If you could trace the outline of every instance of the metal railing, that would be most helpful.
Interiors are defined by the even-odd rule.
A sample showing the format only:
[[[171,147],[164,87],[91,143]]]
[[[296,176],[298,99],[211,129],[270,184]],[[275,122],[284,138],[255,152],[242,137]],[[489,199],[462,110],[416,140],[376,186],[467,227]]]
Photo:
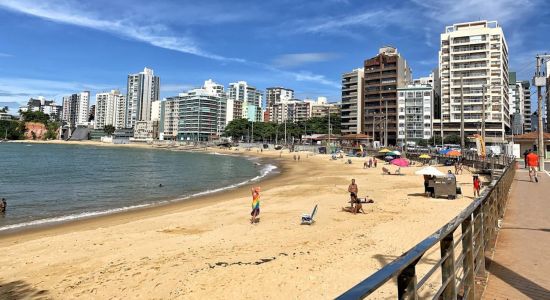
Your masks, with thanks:
[[[515,160],[511,160],[506,166],[502,175],[492,181],[482,194],[456,217],[427,238],[337,298],[342,300],[355,299],[364,299],[377,291],[390,280],[397,280],[396,293],[397,299],[416,299],[421,298],[444,299],[470,299],[479,298],[481,292],[476,285],[476,276],[485,277],[485,255],[493,249],[499,226],[499,221],[503,216],[511,184],[515,175]],[[428,260],[428,266],[423,265],[423,269],[429,268],[421,277],[418,273],[419,262],[424,258],[433,254],[426,255],[430,250],[439,250],[440,254],[436,261]]]

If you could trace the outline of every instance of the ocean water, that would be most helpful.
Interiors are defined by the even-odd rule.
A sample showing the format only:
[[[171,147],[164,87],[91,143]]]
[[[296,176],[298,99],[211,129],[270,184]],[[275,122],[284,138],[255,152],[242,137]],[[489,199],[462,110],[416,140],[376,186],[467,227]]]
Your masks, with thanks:
[[[149,149],[97,147],[92,146],[12,143],[0,143],[0,198],[7,198],[8,208],[5,214],[0,214],[0,233],[8,230],[105,214],[172,201],[183,201],[191,197],[243,185],[259,179],[275,169],[274,165],[266,164],[236,156]]]

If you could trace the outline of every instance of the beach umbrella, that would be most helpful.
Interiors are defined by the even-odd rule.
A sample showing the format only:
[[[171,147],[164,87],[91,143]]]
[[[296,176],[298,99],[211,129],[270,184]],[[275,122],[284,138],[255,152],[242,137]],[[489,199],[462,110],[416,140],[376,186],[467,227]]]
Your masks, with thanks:
[[[419,158],[424,159],[430,159],[431,157],[427,154],[423,154],[419,156]]]
[[[380,150],[379,153],[387,153],[392,151],[386,148],[384,148]]]
[[[396,156],[400,156],[401,154],[402,153],[396,150],[393,151],[389,152],[388,151],[387,155]]]
[[[392,164],[401,167],[407,167],[409,166],[409,162],[405,159],[403,158],[400,158],[392,160],[391,159],[390,164]]]
[[[386,156],[384,159],[387,161],[391,161],[392,160],[396,158],[392,156]]]
[[[453,150],[450,149],[443,149],[439,151],[439,154],[443,154],[444,155]]]
[[[430,166],[423,168],[415,172],[415,174],[420,175],[425,175],[438,176],[442,176],[446,175],[434,167]]]
[[[461,156],[461,153],[459,151],[455,150],[452,150],[446,153],[447,156],[453,156],[458,157],[456,156]]]

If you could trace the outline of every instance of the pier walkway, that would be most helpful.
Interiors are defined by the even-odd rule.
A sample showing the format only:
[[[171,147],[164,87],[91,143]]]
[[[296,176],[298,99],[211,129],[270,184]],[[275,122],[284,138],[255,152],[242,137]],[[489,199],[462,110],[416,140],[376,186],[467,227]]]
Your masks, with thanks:
[[[543,172],[539,172],[539,183],[530,183],[528,173],[526,169],[518,169],[515,177],[505,215],[498,237],[494,257],[487,261],[489,275],[487,287],[483,295],[483,299],[550,299],[550,174]]]

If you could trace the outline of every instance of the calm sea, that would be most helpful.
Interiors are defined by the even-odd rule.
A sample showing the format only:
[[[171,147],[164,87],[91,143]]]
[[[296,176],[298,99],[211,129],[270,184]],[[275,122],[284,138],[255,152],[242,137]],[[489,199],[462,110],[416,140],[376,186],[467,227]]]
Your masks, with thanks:
[[[116,148],[69,145],[8,143],[0,143],[0,198],[6,198],[8,202],[8,210],[4,215],[0,215],[0,232],[15,228],[69,220],[110,213],[170,201],[182,201],[193,196],[234,187],[261,178],[276,168],[270,164],[263,165],[258,162],[235,156],[147,149]]]

